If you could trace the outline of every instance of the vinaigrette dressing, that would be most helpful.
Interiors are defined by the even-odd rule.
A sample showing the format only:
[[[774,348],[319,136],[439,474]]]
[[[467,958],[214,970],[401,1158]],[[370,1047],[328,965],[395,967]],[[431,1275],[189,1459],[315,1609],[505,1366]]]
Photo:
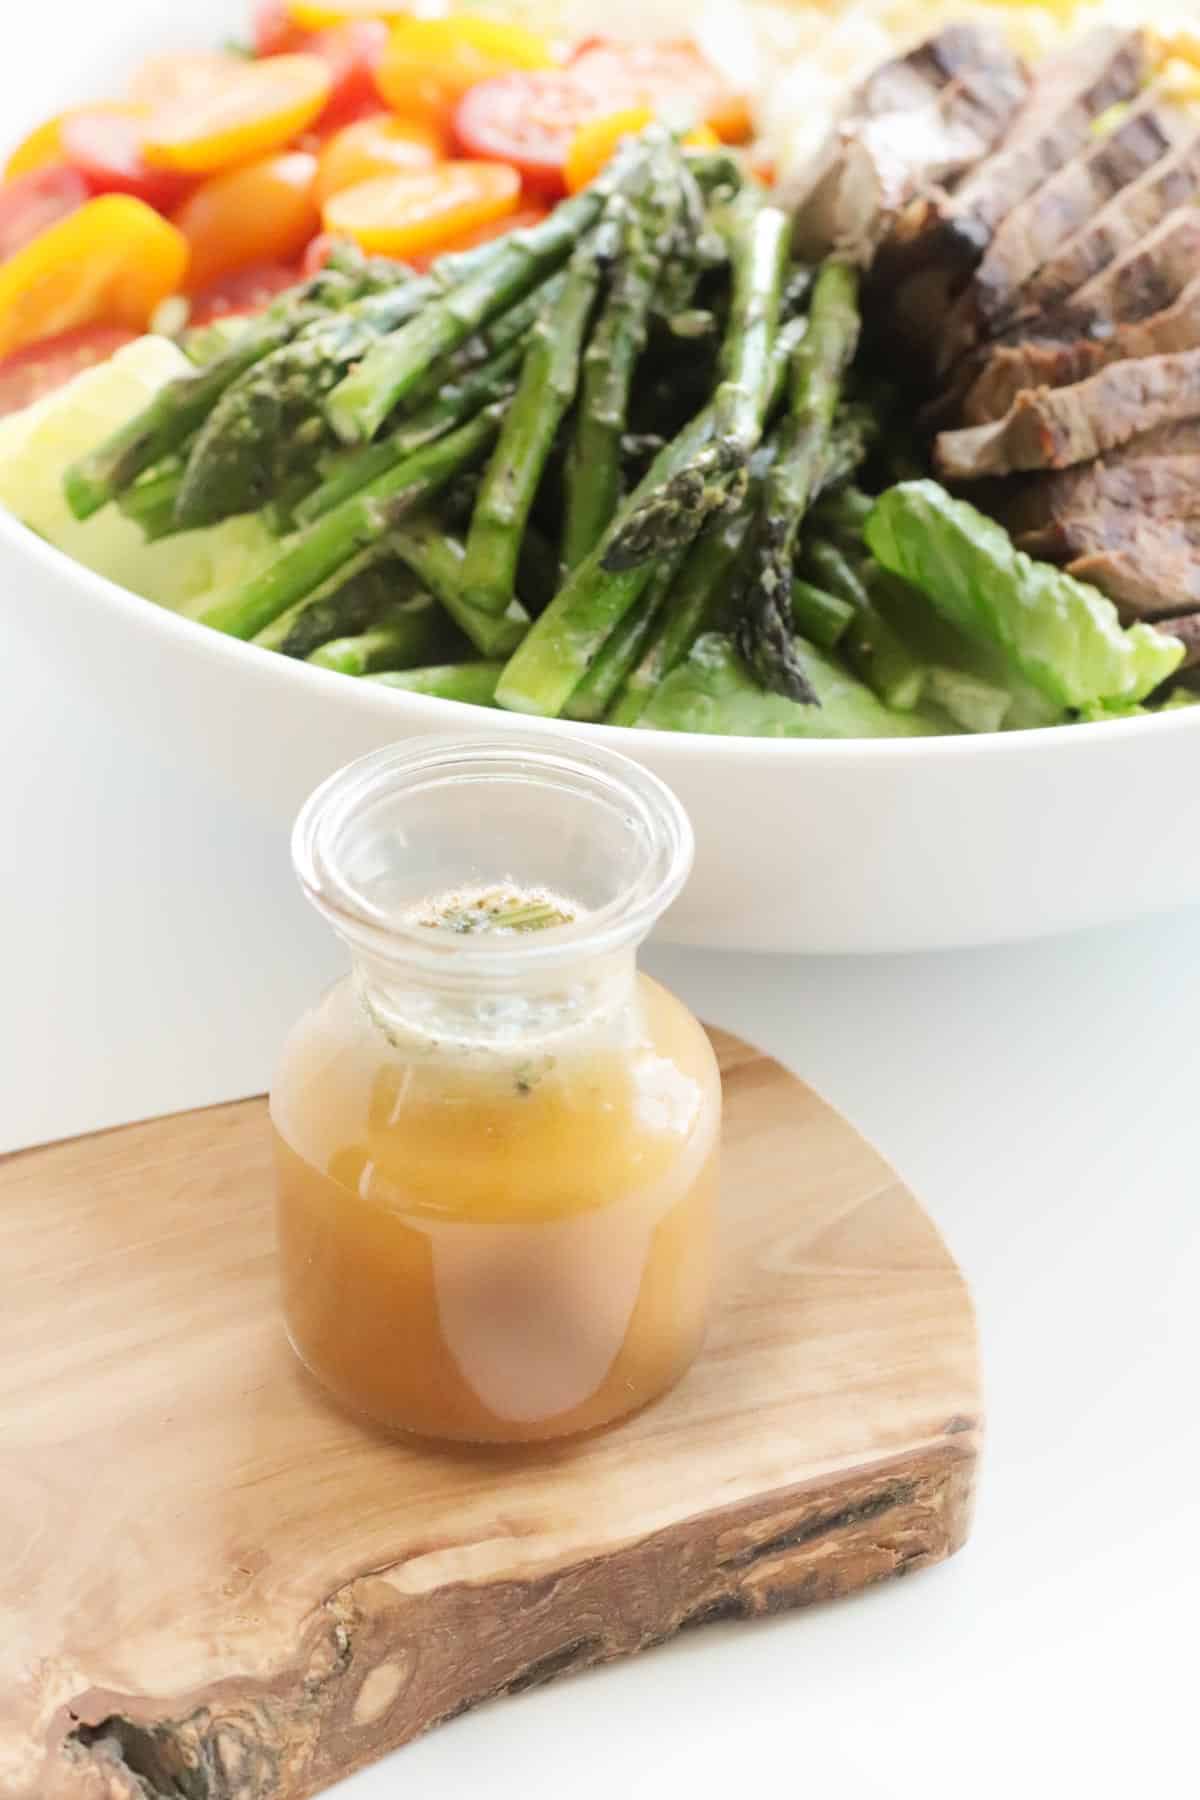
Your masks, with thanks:
[[[708,1038],[680,1001],[635,971],[634,952],[649,912],[618,892],[616,908],[569,837],[530,861],[534,879],[465,880],[450,856],[451,884],[400,896],[390,857],[357,854],[387,891],[387,922],[348,928],[344,898],[316,873],[311,840],[297,853],[303,881],[356,951],[356,966],[291,1033],[271,1100],[278,1176],[278,1225],[284,1315],[295,1350],[338,1400],[388,1426],[435,1437],[514,1443],[592,1429],[643,1406],[681,1377],[703,1341],[711,1287],[720,1103],[719,1078]],[[526,832],[541,770],[526,748],[510,778]],[[639,811],[626,799],[607,822],[585,810],[587,833],[635,830]],[[450,754],[427,744],[381,754],[394,780],[413,761]],[[430,864],[410,819],[399,836],[416,875]],[[667,790],[635,770],[655,806],[682,817]],[[573,763],[545,752],[553,781],[569,793]],[[593,753],[589,765],[627,781],[624,759]],[[642,882],[662,905],[663,872],[656,865]],[[576,899],[563,877],[574,863],[586,895]],[[627,855],[616,874],[626,888],[638,872]],[[490,759],[512,767],[513,750],[498,745]],[[678,854],[668,856],[675,890],[681,882]],[[488,750],[471,747],[470,765],[489,761]],[[511,843],[500,817],[489,831]]]

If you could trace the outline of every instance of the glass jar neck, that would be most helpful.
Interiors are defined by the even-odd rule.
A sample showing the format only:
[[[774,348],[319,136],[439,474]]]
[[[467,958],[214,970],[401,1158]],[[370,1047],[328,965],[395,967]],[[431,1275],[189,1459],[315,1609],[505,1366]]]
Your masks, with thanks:
[[[397,1052],[417,1058],[433,1056],[519,1060],[544,1052],[555,1057],[628,1041],[636,1026],[636,949],[631,945],[534,971],[514,966],[510,973],[462,979],[451,968],[436,972],[359,952],[354,955],[352,980],[366,1016]]]

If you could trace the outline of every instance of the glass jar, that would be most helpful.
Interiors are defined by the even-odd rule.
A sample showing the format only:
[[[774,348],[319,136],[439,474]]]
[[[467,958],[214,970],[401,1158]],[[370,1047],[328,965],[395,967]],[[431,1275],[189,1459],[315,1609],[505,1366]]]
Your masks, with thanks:
[[[291,1032],[272,1095],[283,1306],[291,1344],[308,1367],[342,1402],[391,1428],[465,1441],[530,1442],[595,1428],[642,1407],[681,1377],[701,1345],[710,1296],[720,1108],[720,1079],[707,1035],[680,1001],[635,970],[636,948],[684,883],[693,856],[690,822],[670,790],[638,766],[607,750],[566,748],[550,735],[507,734],[493,741],[420,739],[370,755],[336,774],[312,795],[297,821],[292,850],[304,891],[352,951],[353,969]]]

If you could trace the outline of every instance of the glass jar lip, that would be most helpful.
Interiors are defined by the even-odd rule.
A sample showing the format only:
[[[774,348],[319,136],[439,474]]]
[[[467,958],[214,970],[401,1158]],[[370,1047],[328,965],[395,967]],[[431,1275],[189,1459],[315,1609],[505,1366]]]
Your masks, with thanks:
[[[440,975],[486,976],[548,968],[640,943],[684,886],[693,864],[694,836],[689,816],[670,786],[635,761],[607,748],[565,740],[553,732],[505,732],[494,737],[433,735],[411,738],[362,756],[331,775],[313,791],[298,813],[291,839],[292,861],[306,897],[352,947]],[[629,810],[641,826],[646,853],[634,878],[609,902],[570,924],[501,938],[434,932],[376,905],[344,872],[338,846],[364,809],[385,794],[418,785],[432,777],[469,783],[507,777],[574,786],[581,796],[600,793]]]

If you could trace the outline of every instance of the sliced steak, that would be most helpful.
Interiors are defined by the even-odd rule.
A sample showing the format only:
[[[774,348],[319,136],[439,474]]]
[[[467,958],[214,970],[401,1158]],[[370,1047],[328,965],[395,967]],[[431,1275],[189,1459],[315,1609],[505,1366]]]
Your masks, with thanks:
[[[1187,530],[1171,531],[1160,522],[1144,521],[1131,528],[1128,541],[1114,548],[1102,549],[1075,557],[1065,565],[1068,573],[1100,589],[1117,605],[1124,617],[1162,619],[1200,607],[1200,522],[1192,522]]]
[[[1183,109],[1163,104],[1148,90],[1111,132],[1072,159],[1009,214],[997,230],[980,265],[948,319],[939,347],[939,370],[946,371],[960,355],[983,337],[995,337],[1017,309],[1021,288],[1063,244],[1109,200],[1191,134],[1192,125]]]
[[[1134,98],[1145,80],[1148,47],[1143,32],[1102,27],[1089,32],[1040,65],[1028,97],[998,149],[975,167],[951,198],[933,193],[903,216],[885,252],[892,271],[934,261],[951,271],[967,271],[978,263],[1002,220],[1088,143],[1092,122],[1111,105]]]
[[[975,426],[1002,418],[1024,389],[1065,387],[1084,380],[1117,361],[1168,354],[1200,348],[1200,275],[1195,276],[1172,305],[1142,321],[1120,326],[1106,338],[1078,338],[1066,343],[1033,342],[1017,346],[999,346],[992,351],[961,402],[962,423]]]
[[[1185,650],[1184,658],[1179,666],[1182,671],[1200,666],[1200,612],[1171,619],[1159,627],[1162,632],[1177,639],[1183,643]]]
[[[1013,327],[1047,314],[1053,315],[1076,291],[1129,253],[1168,217],[1195,195],[1200,184],[1200,126],[1196,126],[1185,140],[1113,198],[1048,260],[1025,286],[1009,322]]]
[[[921,52],[878,73],[849,116],[841,121],[807,175],[800,197],[789,196],[795,209],[794,246],[799,255],[817,259],[833,249],[867,263],[901,209],[929,184],[950,182],[984,155],[999,138],[1027,91],[1028,81],[1022,66],[997,35],[960,26],[925,45],[933,70],[917,65]],[[916,102],[893,108],[880,105],[882,98],[909,94]],[[952,40],[958,54],[950,58],[943,53],[945,39]],[[944,69],[952,64],[956,72],[938,85]],[[968,44],[974,49],[974,63],[965,55]]]
[[[1200,213],[1193,190],[1192,203],[1179,206],[1136,246],[1074,292],[1053,319],[1055,335],[1063,338],[1073,335],[1103,335],[1121,325],[1150,317],[1175,303],[1200,268]]]
[[[1024,390],[1003,418],[992,423],[939,434],[934,444],[934,459],[940,473],[950,480],[963,481],[1026,470],[1063,468],[1089,460],[1159,426],[1200,416],[1200,349],[1181,353],[1120,362],[1069,388]]]

